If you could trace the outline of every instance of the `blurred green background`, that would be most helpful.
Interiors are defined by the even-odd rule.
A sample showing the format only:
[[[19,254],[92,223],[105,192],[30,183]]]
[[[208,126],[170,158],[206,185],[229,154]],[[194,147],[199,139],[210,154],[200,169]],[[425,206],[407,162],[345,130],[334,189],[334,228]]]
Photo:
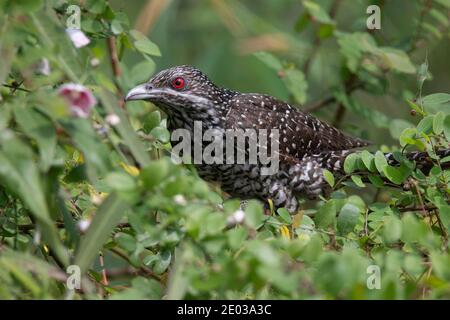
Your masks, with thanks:
[[[131,1],[114,0],[110,3],[117,10],[123,10],[129,17],[131,26],[143,32],[161,48],[162,56],[155,59],[157,71],[175,65],[188,64],[196,66],[206,73],[217,84],[245,92],[257,92],[270,94],[285,100],[291,100],[289,91],[274,71],[267,67],[252,54],[258,51],[268,51],[292,63],[305,73],[305,63],[311,58],[306,76],[308,84],[306,105],[320,99],[329,97],[331,90],[342,82],[339,66],[344,62],[335,36],[317,42],[317,28],[311,23],[298,32],[299,20],[306,11],[300,0],[221,1],[217,0],[165,0]],[[323,8],[334,12],[336,24],[341,32],[366,31],[367,6],[375,3],[381,7],[381,29],[370,32],[380,46],[388,46],[412,52],[410,58],[415,65],[419,65],[428,58],[432,80],[424,82],[423,93],[447,92],[450,85],[450,61],[449,57],[450,47],[448,32],[427,40],[413,50],[409,48],[414,38],[437,33],[432,23],[425,23],[425,27],[417,28],[417,20],[430,18],[428,6],[430,1],[415,1],[403,0],[389,1],[343,0],[316,1]],[[389,74],[385,94],[374,95],[360,89],[354,93],[361,104],[389,115],[393,118],[403,118],[415,124],[419,121],[408,115],[410,110],[404,98],[416,94],[417,80],[415,74],[397,75]],[[387,129],[374,129],[370,122],[347,112],[340,127],[352,131],[355,122],[359,128],[372,128],[365,133],[375,143],[396,143]],[[322,118],[332,121],[336,108],[334,104],[316,113]],[[130,68],[142,59],[139,54],[128,52],[123,61]]]

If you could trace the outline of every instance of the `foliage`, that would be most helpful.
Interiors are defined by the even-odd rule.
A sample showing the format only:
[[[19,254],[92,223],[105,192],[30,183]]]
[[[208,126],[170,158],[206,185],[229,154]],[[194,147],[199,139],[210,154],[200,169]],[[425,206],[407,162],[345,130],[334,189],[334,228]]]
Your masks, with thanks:
[[[330,197],[317,202],[302,202],[302,211],[292,217],[283,209],[264,214],[262,204],[255,201],[248,202],[242,224],[239,200],[225,200],[222,193],[199,178],[193,168],[173,164],[170,160],[169,135],[164,117],[152,104],[135,102],[123,107],[123,93],[155,72],[154,58],[166,54],[143,33],[133,29],[127,15],[105,1],[81,1],[82,29],[92,43],[77,49],[64,31],[70,2],[61,0],[9,1],[0,3],[1,100],[0,109],[0,299],[86,298],[135,299],[221,298],[225,299],[288,298],[373,299],[450,298],[450,256],[448,245],[450,226],[450,171],[441,169],[450,158],[438,158],[436,150],[449,147],[450,138],[450,93],[422,94],[424,82],[432,77],[423,48],[430,50],[449,37],[449,1],[423,1],[407,5],[416,10],[415,28],[390,41],[383,38],[380,31],[368,32],[365,28],[365,2],[358,14],[361,20],[349,27],[337,16],[338,2],[304,1],[297,9],[294,31],[282,32],[239,1],[210,1],[211,7],[199,9],[193,5],[199,24],[218,24],[199,11],[214,10],[240,41],[243,53],[250,54],[260,73],[277,74],[291,101],[322,115],[326,108],[337,105],[334,124],[366,138],[372,138],[378,134],[376,127],[388,131],[397,142],[383,145],[373,153],[363,151],[346,158],[345,167],[349,181],[339,181],[328,171],[323,174],[333,190]],[[66,101],[57,93],[57,88],[66,82],[81,83],[93,92],[99,102],[88,118],[79,118],[72,115]],[[411,150],[425,150],[434,164],[426,176],[402,155]],[[83,276],[82,291],[73,292],[66,287],[68,265],[79,265]],[[255,42],[246,37],[259,34],[273,44],[276,39],[291,49],[282,53],[269,46],[263,51],[254,50]],[[397,107],[412,112],[414,118],[379,108],[369,97],[389,97]],[[381,289],[369,289],[367,285],[371,265],[379,266],[381,274]],[[381,152],[393,152],[401,166],[390,166]],[[393,91],[388,88],[412,80],[418,85]],[[325,78],[333,74],[329,83],[318,77],[320,64],[326,65]],[[320,99],[313,89],[323,82],[329,84]],[[345,112],[359,125],[343,125]],[[42,59],[49,61],[51,73],[42,72]],[[324,50],[330,54],[329,64],[322,56]],[[381,8],[388,16],[393,7]]]

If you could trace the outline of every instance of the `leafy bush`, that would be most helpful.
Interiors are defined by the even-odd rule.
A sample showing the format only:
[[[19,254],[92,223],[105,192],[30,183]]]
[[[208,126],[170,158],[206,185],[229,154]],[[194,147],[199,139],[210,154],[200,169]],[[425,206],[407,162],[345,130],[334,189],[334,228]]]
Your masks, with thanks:
[[[159,48],[143,34],[131,28],[128,17],[104,1],[81,1],[81,30],[91,42],[83,47],[83,37],[73,42],[64,30],[72,12],[67,1],[7,1],[0,4],[1,99],[0,112],[0,299],[88,298],[133,299],[222,298],[226,299],[287,298],[379,299],[450,298],[450,256],[448,248],[450,225],[450,171],[442,169],[450,159],[436,156],[436,150],[450,147],[450,93],[422,94],[423,83],[431,77],[426,58],[412,62],[413,51],[431,47],[448,37],[449,1],[429,1],[410,5],[419,9],[414,36],[409,34],[389,45],[375,32],[368,33],[358,22],[351,28],[341,28],[336,17],[336,7],[303,0],[294,32],[309,35],[302,39],[285,33],[283,40],[304,54],[256,52],[253,57],[263,63],[257,66],[278,75],[293,101],[319,114],[330,104],[338,105],[334,125],[341,126],[345,112],[371,125],[350,127],[353,133],[369,138],[377,133],[373,128],[388,129],[399,144],[383,145],[374,154],[364,151],[347,158],[345,166],[349,181],[337,181],[329,171],[324,176],[335,190],[327,200],[301,203],[303,210],[291,217],[284,208],[265,216],[261,203],[252,200],[246,207],[244,220],[238,199],[224,200],[221,192],[200,179],[193,168],[173,164],[170,160],[169,134],[164,117],[151,103],[134,102],[124,108],[123,93],[152,74],[155,69],[154,57],[162,55]],[[333,96],[311,101],[318,50],[323,45],[335,55],[329,67],[336,82],[329,88]],[[274,27],[237,1],[212,1],[214,9],[233,13],[237,22],[247,21],[249,30],[272,33]],[[388,96],[415,115],[412,122],[368,106],[356,91],[369,95]],[[428,175],[423,173],[402,155],[409,150],[426,150],[433,164]],[[83,276],[82,290],[72,291],[66,285],[68,265],[78,265]],[[418,76],[417,96],[408,90],[401,92],[388,92],[389,84]],[[381,152],[392,152],[401,165],[397,167],[389,166]],[[140,62],[133,66],[125,64],[121,58],[130,53],[140,56]],[[68,83],[83,84],[63,90]],[[72,98],[84,96],[82,102]]]

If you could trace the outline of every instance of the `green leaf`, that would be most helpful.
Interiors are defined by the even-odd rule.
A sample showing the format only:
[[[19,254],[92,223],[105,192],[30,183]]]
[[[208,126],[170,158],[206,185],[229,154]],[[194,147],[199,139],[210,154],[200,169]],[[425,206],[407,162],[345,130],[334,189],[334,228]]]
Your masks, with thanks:
[[[448,142],[449,140],[450,142],[450,115],[447,115],[444,121],[444,134]]]
[[[260,51],[261,52],[256,52],[255,51],[254,56],[262,62],[267,66],[272,69],[276,71],[278,71],[282,69],[282,65],[278,58],[273,55],[269,53]]]
[[[426,58],[425,60],[419,67],[417,71],[417,77],[418,87],[420,91],[422,90],[424,81],[430,78],[431,77],[428,68],[429,68],[428,61]]]
[[[430,256],[434,272],[438,277],[446,281],[450,281],[450,270],[448,267],[450,264],[450,256],[448,253],[436,252],[432,252]]]
[[[433,8],[429,11],[430,16],[431,16],[436,19],[436,21],[445,26],[449,26],[449,20],[447,16],[438,10]],[[450,2],[450,1],[446,0],[449,4]]]
[[[416,67],[412,63],[407,54],[403,51],[397,49],[384,47],[377,50],[377,53],[381,55],[385,60],[390,68],[403,73],[407,73],[411,74],[416,73]]]
[[[157,45],[155,44],[151,41],[144,35],[138,31],[136,30],[131,30],[130,33],[133,37],[135,40],[134,45],[136,49],[142,53],[143,53],[155,56],[161,56],[161,53]]]
[[[113,229],[120,221],[129,207],[129,204],[121,198],[117,193],[113,192],[105,199],[98,209],[87,231],[86,235],[82,237],[75,256],[74,264],[79,266],[82,273],[86,272],[101,249],[103,245],[110,235]]]
[[[148,80],[150,75],[154,73],[156,65],[155,64],[152,60],[147,60],[147,59],[134,65],[129,73],[131,83],[135,84],[140,83],[142,83]]]
[[[248,236],[248,233],[246,229],[242,227],[237,227],[232,229],[227,232],[228,240],[231,248],[235,250],[241,248]]]
[[[160,125],[161,121],[161,115],[160,111],[156,110],[152,112],[147,114],[144,119],[143,122],[143,128],[146,133],[150,133],[151,130],[156,127]]]
[[[402,225],[401,220],[394,216],[388,216],[384,218],[383,231],[383,236],[386,241],[386,242],[391,243],[398,241],[400,239],[402,232]]]
[[[294,97],[297,103],[302,104],[306,103],[307,94],[306,94],[308,86],[303,72],[297,69],[293,68],[288,68],[290,69],[285,69],[285,76],[283,77],[283,81],[288,89]]]
[[[106,8],[106,4],[104,1],[100,0],[89,0],[86,5],[87,10],[92,13],[96,14],[100,14],[103,13]]]
[[[170,132],[165,128],[159,126],[154,128],[153,128],[150,133],[150,134],[161,142],[164,143],[168,143],[170,140]]]
[[[384,183],[382,179],[378,176],[373,175],[369,175],[368,178],[371,183],[376,187],[379,188],[384,187]]]
[[[18,108],[14,108],[15,119],[23,131],[31,138],[35,139],[39,147],[39,152],[41,160],[42,170],[47,171],[52,163],[55,155],[57,138],[56,137],[56,131],[51,121],[47,118],[33,109],[29,108]]]
[[[245,208],[245,220],[247,224],[251,227],[255,229],[258,229],[264,222],[266,218],[263,213],[263,209],[260,203],[257,201],[251,200],[253,201],[249,201]]]
[[[169,250],[165,250],[155,255],[151,255],[147,256],[144,260],[144,264],[152,268],[153,270],[156,274],[160,274],[164,273],[167,269],[171,261],[172,257],[171,253]]]
[[[116,20],[113,20],[111,23],[111,32],[116,35],[117,35],[121,34],[124,30],[122,26],[120,21]]]
[[[325,169],[322,170],[322,171],[325,181],[332,187],[334,187],[335,181],[335,179],[333,175],[329,170]]]
[[[414,125],[408,121],[401,119],[393,119],[389,128],[390,133],[393,138],[398,139],[401,135],[402,133],[405,129],[413,127]]]
[[[10,9],[15,9],[19,10],[23,12],[33,12],[37,11],[41,8],[43,4],[43,0],[22,0],[18,1],[11,1],[7,2],[7,7],[10,7]]]
[[[349,154],[345,159],[344,164],[344,170],[346,174],[349,174],[353,172],[357,169],[357,163],[359,158],[359,154],[355,153],[351,153],[353,154]]]
[[[277,212],[284,222],[288,223],[286,224],[291,224],[292,222],[292,218],[288,211],[284,208],[279,208],[277,211]]]
[[[377,151],[375,155],[375,165],[379,173],[384,173],[384,170],[388,165],[387,161],[384,155],[381,151]]]
[[[443,113],[449,114],[450,112],[450,94],[444,93],[434,93],[436,94],[431,94],[424,97],[423,96],[422,102],[425,110],[430,113],[436,113],[440,111],[445,112]]]
[[[443,35],[440,29],[429,23],[425,22],[422,25],[423,29],[429,33],[429,34],[433,34],[437,39],[441,39],[443,36]]]
[[[330,17],[326,11],[322,9],[320,5],[312,1],[306,0],[304,0],[302,3],[305,8],[311,16],[315,18],[318,22],[325,24],[334,24],[334,22]]]
[[[375,162],[374,160],[375,158],[373,154],[366,150],[363,150],[361,153],[361,158],[366,168],[371,172],[375,172],[376,170]]]
[[[417,126],[417,130],[419,133],[423,133],[428,134],[431,132],[433,125],[433,116],[429,115],[431,116],[427,116],[421,120]]]
[[[123,172],[111,172],[106,175],[106,176],[104,180],[105,183],[113,189],[119,191],[128,191],[133,190],[136,186],[135,180],[129,175]]]
[[[450,9],[450,0],[433,0],[436,2],[449,9]]]
[[[438,112],[433,118],[433,132],[436,134],[440,134],[444,129],[444,121],[446,117],[446,115],[442,112]]]
[[[126,233],[117,233],[114,237],[115,242],[122,248],[128,251],[128,252],[132,252],[136,250],[136,243],[137,243],[136,239],[132,236]],[[144,264],[146,264],[145,261],[146,261],[144,258]]]
[[[41,227],[44,240],[47,241],[57,257],[65,266],[69,263],[68,255],[59,238],[56,227],[51,219],[49,210],[45,195],[43,191],[44,187],[40,173],[34,161],[32,152],[30,148],[14,136],[10,130],[0,132],[0,184],[4,186],[10,191],[19,196],[21,200],[30,211],[37,222]]]
[[[149,189],[159,185],[169,173],[169,165],[165,158],[159,160],[150,162],[145,168],[143,168],[140,173],[140,178],[142,181],[144,186]]]
[[[112,166],[110,161],[108,149],[105,144],[100,142],[96,133],[88,120],[79,118],[72,118],[68,119],[63,119],[59,122],[70,135],[77,148],[81,150],[87,165],[87,171],[91,181],[95,181],[98,175],[104,174],[110,170]]]
[[[320,228],[325,228],[329,226],[334,224],[336,220],[336,205],[334,200],[330,200],[323,205],[322,205],[315,215],[314,220],[316,225]]]
[[[405,129],[404,129],[399,138],[400,144],[403,147],[409,144],[413,145],[418,143],[418,139],[417,141],[415,138],[417,132],[416,128],[407,128]]]
[[[358,207],[350,203],[346,203],[342,208],[337,219],[337,229],[342,235],[346,235],[354,230],[355,227],[359,219],[360,213],[360,211]]]
[[[402,164],[401,165],[400,167],[385,166],[384,172],[387,178],[391,181],[396,184],[400,184],[404,182],[409,175],[410,175],[411,171],[406,165]]]
[[[150,279],[142,277],[136,277],[131,280],[131,287],[124,290],[115,292],[111,295],[110,300],[139,300],[158,299],[162,299],[163,290],[161,285],[158,281],[154,279]]]
[[[361,60],[364,52],[373,52],[376,48],[376,43],[371,35],[365,33],[359,32],[351,33],[335,32],[340,49],[341,53],[343,54],[346,59],[346,64],[350,71],[355,72],[360,65]]]
[[[149,155],[147,154],[146,149],[143,144],[138,138],[134,130],[128,120],[122,108],[119,107],[115,98],[113,94],[105,89],[102,88],[99,93],[100,98],[106,110],[110,113],[115,114],[119,116],[120,122],[116,127],[119,133],[123,139],[125,144],[128,146],[137,162],[143,167],[147,165],[150,161]]]
[[[357,175],[353,175],[352,174],[351,179],[357,186],[362,188],[366,186],[365,185],[362,180],[361,176]]]

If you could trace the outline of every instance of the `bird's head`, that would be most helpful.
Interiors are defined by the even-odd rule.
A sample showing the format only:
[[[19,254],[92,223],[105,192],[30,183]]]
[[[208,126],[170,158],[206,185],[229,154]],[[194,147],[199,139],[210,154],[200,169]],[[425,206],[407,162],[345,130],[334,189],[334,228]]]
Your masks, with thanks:
[[[208,77],[199,70],[191,66],[176,66],[159,72],[147,82],[137,86],[129,91],[126,97],[126,101],[141,100],[149,101],[160,107],[169,115],[174,112],[178,112],[201,113],[213,109],[214,105],[218,105],[224,98],[223,94],[224,90],[218,87],[209,80]]]

